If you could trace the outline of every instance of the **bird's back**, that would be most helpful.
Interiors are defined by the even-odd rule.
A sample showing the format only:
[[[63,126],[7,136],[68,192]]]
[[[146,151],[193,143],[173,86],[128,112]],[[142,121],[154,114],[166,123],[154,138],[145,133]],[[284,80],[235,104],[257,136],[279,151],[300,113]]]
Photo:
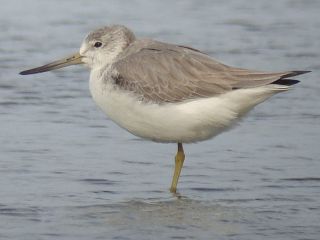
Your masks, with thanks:
[[[120,54],[113,65],[114,73],[113,77],[116,83],[121,89],[133,92],[143,100],[148,102],[163,103],[178,102],[200,98],[212,97],[221,94],[238,89],[251,88],[258,87],[270,84],[275,84],[289,86],[298,82],[297,80],[291,80],[287,78],[306,73],[306,71],[289,71],[272,73],[268,72],[256,71],[228,66],[217,61],[205,54],[195,49],[183,46],[174,45],[146,39],[135,41]],[[280,88],[283,92],[283,86]]]

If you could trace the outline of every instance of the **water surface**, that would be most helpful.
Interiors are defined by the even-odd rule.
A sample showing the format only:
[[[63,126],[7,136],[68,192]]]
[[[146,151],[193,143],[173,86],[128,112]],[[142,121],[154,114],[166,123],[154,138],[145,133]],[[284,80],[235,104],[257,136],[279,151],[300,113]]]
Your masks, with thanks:
[[[152,1],[60,1],[12,0],[1,6],[0,13],[0,129],[0,239],[222,239],[319,239],[320,233],[320,148],[320,86],[319,82],[320,32],[319,1],[311,0],[251,1],[161,1],[156,3]],[[94,104],[88,90],[88,71],[78,66],[39,75],[21,76],[17,74],[21,70],[39,65],[77,51],[87,31],[111,23],[125,24],[134,30],[138,36],[187,45],[197,48],[230,65],[255,69],[278,71],[291,69],[312,70],[312,74],[299,77],[302,81],[294,90],[274,97],[253,110],[238,127],[204,143],[185,145],[186,159],[180,182],[178,196],[168,193],[173,167],[173,156],[177,147],[173,144],[158,144],[136,138],[112,123]]]

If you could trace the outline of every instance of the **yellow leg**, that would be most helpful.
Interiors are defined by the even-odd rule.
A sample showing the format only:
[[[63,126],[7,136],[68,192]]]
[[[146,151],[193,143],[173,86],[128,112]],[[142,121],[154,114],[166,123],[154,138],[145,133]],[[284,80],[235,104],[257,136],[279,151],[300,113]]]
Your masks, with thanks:
[[[169,192],[176,193],[177,187],[178,182],[181,171],[185,157],[183,149],[182,143],[178,143],[178,149],[177,153],[175,157],[175,164],[174,175],[172,181],[171,187]]]

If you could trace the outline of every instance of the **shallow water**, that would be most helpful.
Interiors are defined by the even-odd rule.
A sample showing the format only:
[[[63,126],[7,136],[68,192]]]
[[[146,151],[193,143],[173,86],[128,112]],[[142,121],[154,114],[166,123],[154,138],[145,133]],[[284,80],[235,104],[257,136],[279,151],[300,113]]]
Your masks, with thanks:
[[[0,239],[215,239],[319,239],[320,233],[320,93],[319,71],[320,43],[320,2],[315,0],[245,1],[160,1],[156,3],[149,1],[59,1],[13,0],[1,5],[0,14],[0,130]],[[279,71],[288,69],[313,70],[312,74],[299,77],[302,81],[294,90],[274,97],[253,110],[238,127],[209,141],[184,146],[187,155],[179,186],[179,194],[175,196],[169,193],[175,148],[175,144],[158,144],[138,139],[121,129],[105,117],[92,101],[88,89],[88,71],[78,66],[40,75],[18,76],[17,72],[64,56],[77,50],[86,33],[92,29],[111,23],[120,23],[129,26],[140,36],[192,46],[202,50],[230,65],[255,69]]]

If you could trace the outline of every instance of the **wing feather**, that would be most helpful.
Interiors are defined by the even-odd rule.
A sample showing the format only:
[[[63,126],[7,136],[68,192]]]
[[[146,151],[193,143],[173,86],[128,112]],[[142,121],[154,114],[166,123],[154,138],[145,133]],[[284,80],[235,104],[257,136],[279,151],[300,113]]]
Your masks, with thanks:
[[[271,73],[255,71],[227,66],[211,58],[197,50],[186,47],[173,45],[150,40],[146,41],[141,40],[136,42],[126,50],[112,66],[120,82],[120,87],[124,90],[133,92],[143,100],[157,103],[176,102],[197,98],[201,98],[210,97],[240,88],[251,88],[269,84],[283,78],[301,74],[306,72],[291,71],[287,72]]]

